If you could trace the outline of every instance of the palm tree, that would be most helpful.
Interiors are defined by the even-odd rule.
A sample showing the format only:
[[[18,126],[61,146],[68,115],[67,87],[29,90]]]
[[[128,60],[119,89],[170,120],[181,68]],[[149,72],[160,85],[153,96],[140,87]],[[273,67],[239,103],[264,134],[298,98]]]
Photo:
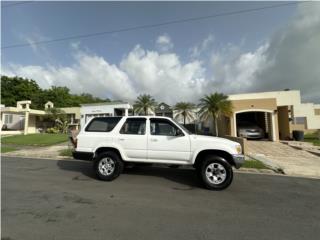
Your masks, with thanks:
[[[199,114],[201,118],[206,120],[210,117],[214,118],[213,119],[213,127],[215,131],[216,136],[218,136],[218,118],[223,115],[230,115],[232,112],[232,105],[231,101],[228,100],[228,96],[224,95],[225,94],[215,92],[215,93],[209,95],[205,95],[204,97],[200,99],[200,101],[199,108],[200,106]]]
[[[146,94],[142,94],[138,96],[137,99],[134,104],[134,110],[140,112],[142,112],[143,111],[145,115],[147,115],[149,110],[154,110],[154,107],[155,109],[157,103],[156,102],[154,98],[150,95]]]
[[[185,102],[177,102],[173,109],[177,111],[176,116],[180,117],[181,115],[183,118],[183,123],[185,126],[186,119],[194,119],[194,113],[193,111],[195,107],[195,105],[191,103]]]

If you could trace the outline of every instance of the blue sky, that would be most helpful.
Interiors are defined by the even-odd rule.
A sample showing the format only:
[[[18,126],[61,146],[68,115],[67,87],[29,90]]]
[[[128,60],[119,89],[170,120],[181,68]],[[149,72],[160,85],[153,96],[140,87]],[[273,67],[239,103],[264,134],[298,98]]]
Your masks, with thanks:
[[[128,101],[143,92],[149,92],[164,101],[173,102],[178,100],[175,93],[168,90],[176,87],[181,89],[180,95],[183,100],[194,101],[202,95],[214,91],[222,91],[228,93],[259,91],[280,90],[285,87],[302,89],[306,100],[319,101],[315,93],[301,85],[301,79],[297,79],[294,84],[287,84],[292,75],[283,78],[281,71],[272,80],[280,86],[264,83],[270,74],[266,73],[259,75],[270,62],[279,61],[287,68],[287,61],[283,60],[286,56],[278,56],[273,49],[285,49],[278,40],[281,36],[285,38],[301,29],[295,26],[311,15],[313,7],[292,5],[260,11],[172,25],[113,34],[83,39],[77,39],[43,45],[2,50],[1,63],[3,74],[20,75],[34,79],[43,87],[54,85],[66,85],[74,92],[88,91],[93,94],[103,97],[122,98],[121,93],[114,88],[125,85],[129,92]],[[31,3],[2,8],[1,25],[1,47],[23,43],[112,30],[179,19],[196,17],[278,4],[283,2],[113,2],[33,2]],[[161,83],[167,78],[169,83],[178,82],[170,86]],[[310,37],[315,39],[319,37],[319,30]],[[154,90],[153,86],[159,85],[159,91]],[[316,21],[310,28],[318,26]],[[162,79],[158,77],[159,73],[164,75]],[[98,83],[96,87],[92,86],[93,82]],[[2,2],[3,6],[10,3]],[[225,88],[226,83],[231,88]],[[291,66],[297,67],[296,62]],[[171,64],[165,66],[163,62]],[[87,69],[84,64],[92,68]],[[274,70],[279,71],[275,65]],[[316,76],[315,72],[310,78]],[[84,74],[86,79],[81,79]]]

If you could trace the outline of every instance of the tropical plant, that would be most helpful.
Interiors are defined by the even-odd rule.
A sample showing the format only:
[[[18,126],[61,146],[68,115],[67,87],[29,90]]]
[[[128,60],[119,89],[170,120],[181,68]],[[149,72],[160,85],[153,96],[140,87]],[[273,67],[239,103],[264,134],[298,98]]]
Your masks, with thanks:
[[[215,92],[215,93],[207,95],[200,99],[200,103],[199,105],[200,109],[199,112],[200,118],[206,120],[210,117],[212,117],[213,121],[213,129],[215,129],[215,133],[217,137],[219,135],[218,128],[218,118],[222,116],[223,115],[230,115],[232,112],[232,105],[231,101],[228,100],[228,96],[224,95],[225,94]]]
[[[185,126],[186,120],[193,120],[195,116],[194,117],[194,112],[195,105],[193,103],[183,102],[179,102],[174,106],[174,110],[176,111],[176,116],[179,117],[183,117],[183,123]]]
[[[45,120],[48,121],[54,122],[54,128],[59,130],[62,133],[66,133],[68,128],[68,118],[66,113],[62,110],[58,108],[50,108],[46,110],[47,115],[45,116]]]
[[[151,110],[153,111],[155,108],[157,104],[155,100],[151,95],[146,94],[142,94],[138,96],[137,99],[134,104],[134,111],[138,112],[142,112],[146,115],[148,115],[148,111]]]

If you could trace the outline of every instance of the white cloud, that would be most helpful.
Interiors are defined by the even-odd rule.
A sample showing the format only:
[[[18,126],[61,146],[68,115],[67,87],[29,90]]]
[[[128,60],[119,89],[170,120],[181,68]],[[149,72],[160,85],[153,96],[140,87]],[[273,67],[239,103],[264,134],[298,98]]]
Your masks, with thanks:
[[[157,49],[163,52],[166,52],[172,49],[174,45],[171,40],[170,36],[167,34],[163,34],[158,37],[156,41],[156,45]]]
[[[242,52],[238,47],[231,45],[219,51],[217,51],[212,55],[210,68],[212,72],[212,81],[210,82],[211,86],[215,86],[220,91],[227,93],[233,93],[249,91],[253,87],[257,80],[257,75],[262,69],[266,68],[270,64],[266,61],[266,57],[265,55],[268,48],[268,44],[265,44],[256,50],[252,52]]]
[[[206,72],[199,61],[193,61],[183,65],[176,54],[170,53],[160,54],[154,51],[147,51],[138,46],[120,63],[121,69],[127,73],[129,78],[137,90],[137,94],[144,93],[150,93],[157,99],[160,101],[166,101],[169,103],[174,103],[177,101],[196,101],[205,90],[205,81],[204,76]]]
[[[303,100],[307,101],[320,102],[320,70],[319,66],[320,58],[320,3],[310,3],[299,5],[296,16],[289,24],[274,33],[267,42],[253,51],[243,52],[239,47],[229,44],[223,49],[214,50],[209,69],[207,70],[212,77],[210,83],[210,85],[226,93],[235,93],[261,91],[273,91],[282,90],[287,88],[301,90]]]
[[[198,44],[191,52],[194,56],[185,63],[181,61],[178,55],[169,51],[173,46],[170,38],[167,34],[162,35],[157,39],[158,51],[147,50],[138,45],[123,58],[118,65],[110,64],[106,58],[90,53],[81,51],[78,44],[73,44],[75,64],[67,67],[50,65],[44,66],[26,66],[10,64],[3,68],[3,74],[14,75],[35,79],[41,87],[47,88],[53,85],[69,87],[75,93],[88,92],[100,97],[107,97],[132,101],[141,93],[147,93],[153,95],[157,100],[173,104],[178,101],[190,101],[197,102],[199,98],[208,93],[219,91],[226,93],[233,93],[280,90],[287,88],[294,89],[300,89],[305,100],[320,102],[320,70],[319,66],[320,58],[320,3],[310,3],[299,6],[297,14],[293,20],[284,28],[278,30],[262,45],[251,51],[243,51],[240,46],[226,44],[223,48],[215,49],[212,43],[215,39],[210,35]],[[205,64],[193,57],[200,58],[204,52],[208,52],[210,46],[210,61]],[[160,46],[171,46],[170,48],[160,48]]]
[[[253,90],[270,90],[290,88],[291,89],[301,89],[304,100],[311,101],[320,102],[320,70],[319,66],[320,58],[320,2],[312,2],[299,5],[297,13],[293,21],[287,27],[276,32],[269,42],[269,47],[265,54],[266,60],[271,65],[267,68],[261,70],[257,77],[257,83]]]
[[[178,101],[196,101],[202,94],[205,90],[204,70],[199,61],[193,61],[183,65],[176,54],[170,53],[161,54],[155,51],[148,51],[137,45],[128,55],[124,57],[119,66],[108,63],[108,61],[101,57],[83,52],[77,52],[74,56],[76,63],[69,67],[64,67],[49,65],[43,67],[39,66],[33,66],[9,65],[3,69],[3,74],[8,75],[16,75],[34,79],[38,82],[41,87],[48,88],[53,85],[58,86],[67,86],[75,93],[88,92],[100,97],[109,97],[113,99],[119,99],[133,101],[140,93],[147,93],[153,95],[158,101],[165,101],[172,104]]]
[[[49,38],[40,33],[41,32],[37,29],[36,28],[33,32],[29,32],[28,34],[19,33],[19,37],[24,41],[28,43],[35,54],[40,55],[44,55],[49,56],[49,52],[45,46],[46,45],[40,44],[35,44],[35,42],[47,41]]]
[[[214,41],[214,36],[211,34],[209,34],[202,42],[194,46],[193,48],[189,49],[192,58],[196,58],[200,57],[200,55],[206,51]]]

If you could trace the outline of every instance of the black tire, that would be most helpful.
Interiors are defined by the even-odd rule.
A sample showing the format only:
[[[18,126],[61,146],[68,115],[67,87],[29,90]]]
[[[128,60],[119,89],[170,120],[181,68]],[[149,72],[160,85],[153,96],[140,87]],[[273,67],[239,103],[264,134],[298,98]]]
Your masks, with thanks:
[[[212,156],[207,156],[203,162],[201,163],[199,168],[197,168],[198,172],[198,174],[200,177],[205,187],[210,190],[222,190],[226,188],[232,183],[233,177],[233,173],[232,166],[223,158],[218,156],[210,155]],[[207,172],[209,176],[211,171],[212,175],[211,177],[207,176]]]
[[[118,177],[123,170],[124,166],[124,164],[122,160],[118,155],[117,153],[110,151],[106,152],[104,152],[99,154],[95,160],[94,163],[94,170],[98,179],[106,181],[111,181]],[[110,164],[110,168],[106,169],[106,164]],[[104,165],[105,166],[103,169],[102,165]],[[112,172],[111,168],[113,168]]]

